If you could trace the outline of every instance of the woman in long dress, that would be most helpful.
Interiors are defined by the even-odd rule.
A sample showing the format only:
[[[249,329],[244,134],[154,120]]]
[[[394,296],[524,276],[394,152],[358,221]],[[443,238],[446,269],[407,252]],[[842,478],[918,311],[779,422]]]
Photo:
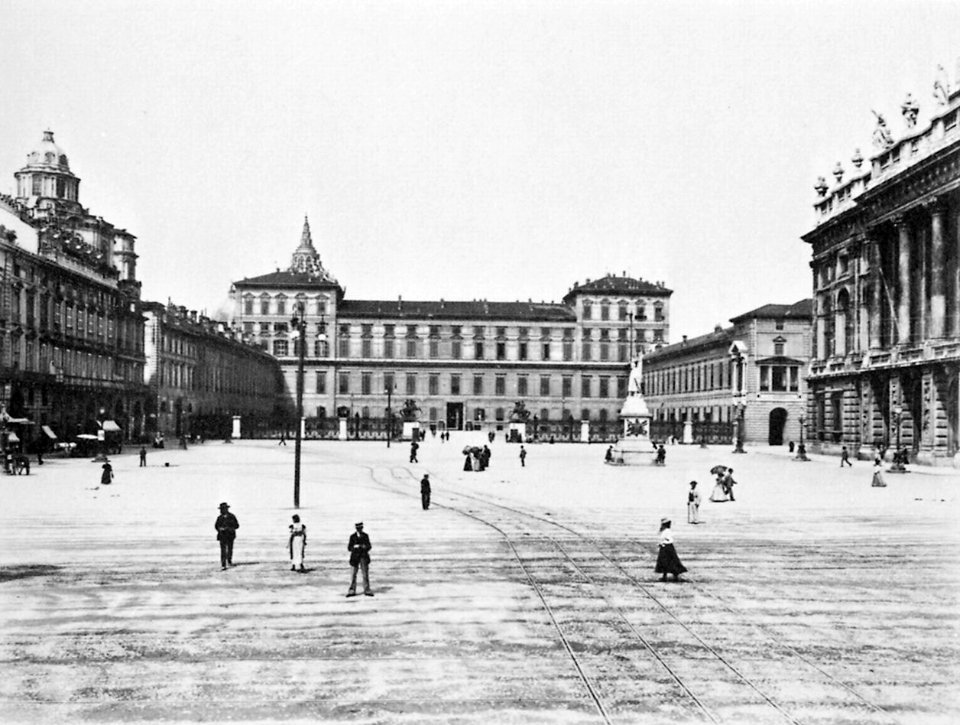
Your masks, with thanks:
[[[292,518],[293,522],[289,527],[290,532],[289,541],[289,549],[292,566],[290,571],[305,571],[304,564],[304,559],[306,540],[306,529],[305,525],[301,523],[299,515],[294,514]]]
[[[667,574],[672,574],[674,581],[679,581],[679,575],[687,571],[686,567],[680,561],[674,546],[672,535],[670,518],[661,518],[659,548],[655,571],[661,574],[661,581],[666,581]]]
[[[723,474],[718,472],[716,482],[709,498],[710,501],[715,502],[725,502],[729,500],[726,488],[723,483]]]
[[[882,460],[880,456],[876,455],[874,460],[872,484],[872,487],[886,487],[886,483],[884,478],[882,475]]]

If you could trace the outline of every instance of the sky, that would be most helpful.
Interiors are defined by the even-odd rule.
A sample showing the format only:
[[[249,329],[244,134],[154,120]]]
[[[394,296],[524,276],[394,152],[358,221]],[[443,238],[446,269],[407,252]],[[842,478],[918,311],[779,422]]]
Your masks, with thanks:
[[[810,250],[800,237],[813,227],[813,184],[839,161],[848,169],[856,147],[869,158],[875,110],[884,113],[895,136],[903,131],[900,104],[910,91],[921,106],[921,125],[933,104],[932,85],[939,64],[956,83],[960,53],[960,2],[677,2],[577,1],[235,2],[0,1],[0,193],[13,192],[15,172],[49,127],[81,180],[80,200],[91,212],[136,235],[144,297],[217,314],[225,306],[231,282],[288,266],[307,214],[321,259],[353,299],[560,300],[573,284],[615,273],[662,282],[671,290],[671,339],[702,334],[732,317],[766,303],[790,303],[811,295]]]

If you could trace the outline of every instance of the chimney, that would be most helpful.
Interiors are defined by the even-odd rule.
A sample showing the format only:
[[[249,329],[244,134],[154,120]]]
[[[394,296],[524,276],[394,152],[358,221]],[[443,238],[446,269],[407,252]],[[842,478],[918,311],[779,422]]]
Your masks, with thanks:
[[[687,335],[682,335],[682,344],[686,344],[687,340]]]
[[[714,332],[718,332],[717,333],[722,331],[722,327],[719,323],[717,324],[716,324],[714,328]]]

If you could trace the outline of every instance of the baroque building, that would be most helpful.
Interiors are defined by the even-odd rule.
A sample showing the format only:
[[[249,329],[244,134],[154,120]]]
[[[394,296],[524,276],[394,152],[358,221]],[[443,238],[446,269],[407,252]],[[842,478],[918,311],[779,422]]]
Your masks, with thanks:
[[[646,401],[652,416],[651,436],[658,441],[673,437],[684,442],[732,443],[739,438],[743,443],[781,445],[788,441],[799,441],[804,413],[805,374],[810,355],[812,300],[808,299],[791,304],[770,304],[731,318],[732,325],[724,328],[718,325],[712,332],[655,350],[643,358],[643,378]]]
[[[865,160],[859,150],[853,156],[850,175],[838,161],[832,187],[822,176],[816,185],[816,226],[802,238],[811,248],[815,306],[813,359],[808,380],[810,433],[816,450],[835,453],[844,445],[866,459],[877,448],[905,447],[916,461],[938,464],[957,461],[960,414],[957,379],[960,374],[960,88],[951,85],[942,67],[934,85],[935,104],[926,124],[918,124],[919,106],[909,94],[901,107],[904,132],[896,139],[883,116],[877,113],[873,155]]]
[[[140,284],[136,278],[135,236],[90,213],[79,202],[79,179],[70,169],[68,157],[55,142],[51,131],[46,131],[36,148],[27,155],[27,164],[16,173],[17,196],[0,195],[0,377],[2,401],[9,417],[31,420],[36,430],[20,432],[32,437],[41,429],[65,439],[103,427],[135,438],[143,432],[148,396],[144,382],[143,318],[140,309]]]
[[[149,436],[177,437],[227,438],[231,436],[233,416],[240,416],[252,431],[268,427],[273,420],[281,420],[283,384],[279,365],[276,359],[258,347],[242,341],[239,335],[226,324],[171,303],[146,302],[143,306],[145,318],[145,378],[150,390],[150,401],[147,407],[147,432]]]
[[[596,438],[615,437],[619,408],[625,396],[632,347],[639,351],[668,342],[670,290],[660,284],[616,274],[572,286],[560,303],[469,301],[350,300],[337,280],[323,267],[307,219],[289,268],[235,282],[231,287],[236,322],[245,338],[260,343],[280,361],[290,397],[295,392],[299,351],[298,320],[306,322],[304,401],[307,435],[334,435],[338,416],[351,419],[351,436],[381,436],[389,399],[394,413],[408,399],[418,405],[420,423],[434,430],[461,429],[503,430],[517,402],[523,403],[538,436],[577,437],[585,420]]]

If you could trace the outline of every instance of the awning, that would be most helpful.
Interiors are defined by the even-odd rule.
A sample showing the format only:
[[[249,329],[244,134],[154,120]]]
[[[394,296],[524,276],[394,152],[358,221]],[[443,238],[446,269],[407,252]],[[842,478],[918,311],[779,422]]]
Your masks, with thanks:
[[[106,432],[120,432],[121,428],[119,426],[115,421],[111,420],[105,420],[102,425],[102,429]]]
[[[7,438],[9,443],[16,443],[20,442],[20,440],[18,436],[13,432],[9,432]]]
[[[76,436],[76,438],[82,440],[98,440],[97,436],[96,435],[88,434],[80,434]]]
[[[50,438],[56,440],[57,436],[48,425],[42,425],[41,428],[46,435]]]

